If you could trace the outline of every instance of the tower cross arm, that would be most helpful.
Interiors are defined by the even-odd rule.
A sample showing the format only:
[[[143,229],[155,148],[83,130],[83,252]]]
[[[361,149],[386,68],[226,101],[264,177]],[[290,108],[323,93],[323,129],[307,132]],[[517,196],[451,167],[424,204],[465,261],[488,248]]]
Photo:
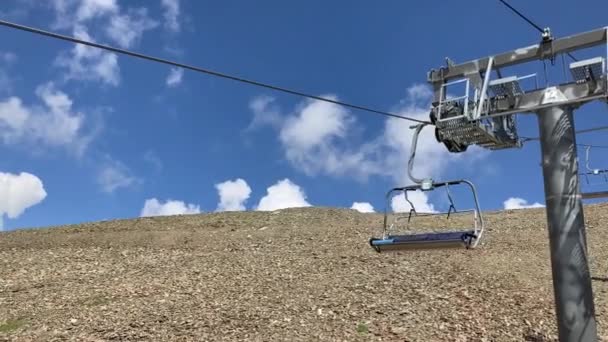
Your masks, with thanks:
[[[520,64],[536,60],[541,60],[562,53],[566,53],[607,43],[607,37],[608,27],[603,27],[598,29],[544,42],[526,47],[520,48],[499,54],[494,57],[492,68],[498,69],[504,67]],[[430,83],[444,82],[478,73],[487,69],[490,57],[483,58],[474,60],[459,64],[451,65],[447,67],[443,67],[438,70],[433,69],[428,73],[427,78]]]
[[[491,117],[496,116],[501,116],[520,113],[536,113],[541,109],[557,105],[563,106],[566,105],[577,107],[593,100],[607,100],[608,92],[606,88],[606,75],[599,82],[585,83],[570,83],[548,88],[543,88],[523,94],[517,97],[514,104],[507,99],[496,100],[492,104],[487,116]]]

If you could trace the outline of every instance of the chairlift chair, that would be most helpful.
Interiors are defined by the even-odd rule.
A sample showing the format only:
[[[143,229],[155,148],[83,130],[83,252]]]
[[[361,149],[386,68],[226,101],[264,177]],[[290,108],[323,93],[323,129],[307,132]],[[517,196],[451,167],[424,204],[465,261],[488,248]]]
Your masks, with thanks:
[[[380,237],[372,237],[369,241],[370,245],[378,252],[408,250],[462,248],[471,249],[477,246],[482,236],[484,229],[484,224],[476,190],[473,184],[467,180],[456,180],[441,182],[436,182],[429,178],[423,179],[416,178],[412,174],[417,142],[419,134],[424,125],[417,125],[413,138],[408,168],[408,175],[415,184],[391,189],[386,195],[386,203],[384,212],[383,231]],[[450,230],[438,232],[414,232],[409,229],[412,218],[423,216],[433,216],[446,215],[449,220],[451,213],[468,213],[472,213],[473,222],[470,228],[463,230]],[[445,187],[450,206],[447,212],[437,213],[418,213],[408,196],[408,192],[419,191],[427,192]],[[450,190],[450,186],[466,184],[472,193],[475,207],[469,210],[457,211]],[[389,206],[394,194],[403,192],[406,201],[410,204],[411,210],[407,216],[397,216],[393,222],[389,224]],[[407,219],[407,232],[402,234],[393,233],[399,221]]]
[[[586,160],[585,164],[587,171],[582,173],[585,178],[587,185],[591,184],[589,181],[589,176],[603,176],[605,182],[608,183],[608,169],[602,169],[592,168],[589,166],[590,152],[591,146],[586,146],[586,150],[585,157],[586,155]],[[583,199],[593,199],[604,198],[608,197],[608,191],[598,191],[594,192],[582,192],[581,195]]]

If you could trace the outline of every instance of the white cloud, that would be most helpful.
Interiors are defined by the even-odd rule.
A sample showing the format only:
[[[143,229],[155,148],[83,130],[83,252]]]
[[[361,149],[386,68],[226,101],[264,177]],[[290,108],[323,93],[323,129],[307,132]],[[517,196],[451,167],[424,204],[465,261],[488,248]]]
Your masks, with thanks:
[[[304,153],[308,150],[327,143],[333,138],[344,137],[349,123],[349,117],[347,111],[342,107],[332,103],[317,101],[308,101],[302,108],[297,115],[289,118],[281,130],[281,139],[286,145],[288,149],[288,154],[293,153],[297,154],[301,151]],[[336,101],[336,96],[324,96],[328,98]]]
[[[174,87],[180,84],[182,81],[184,70],[181,68],[171,68],[168,76],[166,80],[166,84],[170,87]]]
[[[180,7],[179,0],[161,0],[161,4],[164,9],[165,27],[171,31],[176,32],[180,32],[180,24],[178,20],[178,17],[180,13]]]
[[[108,157],[99,170],[97,178],[97,182],[101,187],[103,192],[111,193],[120,188],[126,188],[141,183],[141,180],[133,176],[131,170],[121,162]]]
[[[245,203],[251,193],[251,189],[245,181],[239,178],[233,181],[229,180],[215,185],[220,199],[217,210],[220,211],[241,211],[245,210]]]
[[[419,213],[433,213],[437,212],[435,209],[433,204],[429,202],[427,194],[421,191],[417,191],[413,192],[408,192],[408,197],[409,201],[413,204],[415,210]],[[391,200],[391,205],[393,212],[409,212],[412,208],[410,204],[406,201],[405,197],[402,192],[400,195],[395,195]]]
[[[55,61],[56,66],[67,68],[65,78],[68,80],[80,80],[99,81],[114,86],[118,86],[120,82],[120,70],[116,54],[105,52],[99,49],[80,44],[76,44],[69,53],[61,53]],[[89,35],[85,26],[76,26],[74,29],[74,36],[80,39],[95,42]]]
[[[366,202],[354,202],[351,207],[351,209],[353,209],[363,213],[371,213],[375,212],[374,208],[373,207],[370,203]]]
[[[52,0],[51,4],[55,11],[56,20],[52,28],[59,29],[68,29],[73,27],[74,25],[78,25],[95,18],[107,17],[107,16],[119,13],[119,7],[116,0]]]
[[[131,10],[129,14],[124,14],[112,16],[106,30],[107,35],[120,46],[124,48],[132,47],[134,44],[140,40],[146,30],[152,29],[158,26],[157,22],[149,18],[146,8],[138,8],[140,9]]]
[[[0,128],[3,133],[2,135],[5,141],[13,139],[12,136],[20,136],[24,135],[26,122],[27,122],[31,115],[30,110],[23,106],[21,98],[11,97],[6,100],[1,102],[0,103]]]
[[[269,125],[275,128],[279,129],[283,123],[283,118],[282,118],[278,107],[274,104],[275,100],[273,97],[267,96],[258,96],[249,102],[249,107],[254,114],[254,116],[247,130],[255,129],[255,128],[266,125]]]
[[[119,9],[116,0],[81,0],[80,5],[76,13],[76,17],[78,21],[83,21],[88,20],[92,18],[109,14],[116,13]]]
[[[87,136],[83,131],[85,120],[84,114],[72,110],[73,103],[69,96],[56,88],[52,82],[39,86],[36,90],[36,94],[43,102],[45,106],[26,106],[19,97],[10,97],[0,102],[0,135],[5,144],[21,144],[25,142],[31,143],[37,146],[64,147],[81,157],[93,137],[94,133]]]
[[[279,181],[275,184],[267,188],[267,194],[260,201],[257,207],[257,210],[264,211],[270,211],[287,208],[296,207],[307,207],[312,206],[307,202],[305,192],[297,185],[293,183],[288,179],[284,179]]]
[[[348,134],[353,128],[356,119],[344,108],[335,104],[316,100],[303,102],[298,108],[295,115],[289,116],[283,123],[280,129],[279,138],[283,146],[287,160],[296,168],[309,175],[324,173],[338,176],[348,174],[354,177],[365,178],[371,174],[381,172],[380,166],[374,159],[374,152],[371,144],[366,144],[353,148],[345,142]],[[336,100],[335,96],[327,94],[324,98]]]
[[[504,208],[505,210],[520,209],[533,208],[537,208],[546,207],[543,204],[536,202],[532,204],[528,204],[528,201],[524,199],[515,197],[512,197],[503,202]]]
[[[75,0],[50,0],[49,4],[54,11],[55,15],[55,22],[50,25],[54,29],[63,29],[68,28],[76,21],[75,16],[71,14],[70,8],[75,4]]]
[[[111,40],[123,48],[131,48],[140,41],[145,31],[153,29],[160,24],[150,18],[146,8],[130,8],[125,11],[121,10],[116,0],[53,0],[52,3],[56,16],[55,28],[70,30],[76,38],[93,42],[97,42],[89,33],[89,25],[93,32],[101,31]],[[99,49],[83,45],[77,44],[71,50],[62,52],[55,61],[56,65],[66,70],[65,80],[98,81],[116,87],[120,82],[120,70],[116,54],[103,51]]]
[[[4,230],[2,220],[4,215],[11,219],[19,217],[26,209],[39,203],[46,198],[47,194],[44,188],[42,181],[35,175],[28,173],[22,172],[18,175],[9,173],[4,173],[0,172],[0,230]]]
[[[16,54],[12,52],[0,51],[0,94],[11,94],[13,87],[13,80],[8,71],[11,66],[16,63],[18,59]]]
[[[262,124],[270,124],[279,131],[279,139],[285,152],[285,157],[293,167],[309,175],[315,175],[321,173],[333,176],[347,176],[359,179],[365,179],[370,176],[387,176],[404,185],[411,183],[406,173],[412,137],[414,132],[410,127],[413,123],[405,120],[393,118],[386,119],[383,132],[363,143],[356,143],[357,134],[354,116],[351,112],[335,104],[318,101],[306,100],[296,107],[295,113],[282,120],[273,98],[258,97],[249,104],[254,116],[249,128]],[[440,177],[449,164],[459,163],[465,165],[486,155],[481,149],[474,147],[469,148],[476,153],[455,154],[448,152],[442,143],[436,142],[433,127],[427,127],[421,133],[418,144],[415,169],[416,177]],[[429,120],[429,109],[432,92],[425,85],[414,85],[407,90],[407,97],[393,110],[401,115],[425,120]],[[335,96],[329,94],[326,98],[336,100]]]
[[[140,214],[141,217],[158,216],[186,215],[195,214],[201,213],[199,205],[187,204],[182,201],[168,199],[164,204],[155,198],[151,198],[146,200]]]
[[[40,132],[35,134],[45,138],[49,144],[56,145],[65,145],[70,143],[75,140],[82,125],[84,118],[83,114],[79,113],[72,113],[72,100],[64,93],[55,89],[53,84],[51,83],[42,86],[37,89],[36,93],[43,101],[50,111],[48,117],[44,118],[38,117],[34,117],[38,120],[34,121],[33,130]]]
[[[407,89],[408,97],[409,100],[415,102],[420,100],[425,101],[430,98],[431,98],[433,94],[431,90],[427,85],[423,84],[414,84]]]

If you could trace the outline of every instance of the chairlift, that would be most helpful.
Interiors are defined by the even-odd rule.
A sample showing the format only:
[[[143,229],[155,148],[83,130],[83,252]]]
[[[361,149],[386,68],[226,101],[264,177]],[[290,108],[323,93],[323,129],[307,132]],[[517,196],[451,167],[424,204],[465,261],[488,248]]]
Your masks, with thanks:
[[[390,189],[386,195],[386,203],[384,212],[383,231],[381,237],[372,237],[368,242],[377,252],[390,251],[459,248],[474,249],[479,243],[484,230],[484,223],[475,187],[469,180],[456,180],[437,182],[429,178],[421,179],[414,177],[412,173],[418,138],[420,132],[425,124],[415,126],[410,156],[408,163],[408,176],[416,184]],[[463,230],[451,230],[418,233],[419,229],[411,229],[412,219],[431,216],[446,216],[448,221],[452,213],[471,213],[473,221],[470,228]],[[414,206],[407,194],[416,191],[430,192],[444,187],[450,205],[447,212],[431,213],[418,213]],[[457,211],[450,188],[458,185],[466,185],[472,194],[475,205],[473,209]],[[406,201],[410,206],[410,212],[405,216],[397,216],[389,225],[389,205],[395,193],[403,193]],[[407,219],[406,233],[397,233],[396,228],[399,222]]]
[[[585,164],[587,171],[582,173],[585,179],[587,184],[590,185],[589,176],[602,176],[605,182],[608,183],[608,169],[601,169],[591,168],[589,165],[590,156],[590,152],[591,146],[586,146],[586,150],[585,155],[586,159]],[[596,192],[582,192],[581,195],[583,199],[595,199],[608,197],[608,191],[598,191]]]

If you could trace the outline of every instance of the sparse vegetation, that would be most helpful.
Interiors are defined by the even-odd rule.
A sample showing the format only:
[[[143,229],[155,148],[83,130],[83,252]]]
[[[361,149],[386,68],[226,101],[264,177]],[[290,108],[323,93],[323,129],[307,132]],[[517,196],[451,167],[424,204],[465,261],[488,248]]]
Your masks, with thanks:
[[[363,323],[359,323],[357,327],[357,332],[361,334],[367,334],[369,331],[367,324],[362,322]]]
[[[3,323],[0,323],[0,333],[9,333],[14,331],[22,327],[26,324],[26,320],[17,319],[13,319],[15,320],[8,320]]]
[[[82,302],[83,304],[84,305],[89,306],[106,305],[110,303],[109,299],[102,295],[96,295],[86,299]]]

